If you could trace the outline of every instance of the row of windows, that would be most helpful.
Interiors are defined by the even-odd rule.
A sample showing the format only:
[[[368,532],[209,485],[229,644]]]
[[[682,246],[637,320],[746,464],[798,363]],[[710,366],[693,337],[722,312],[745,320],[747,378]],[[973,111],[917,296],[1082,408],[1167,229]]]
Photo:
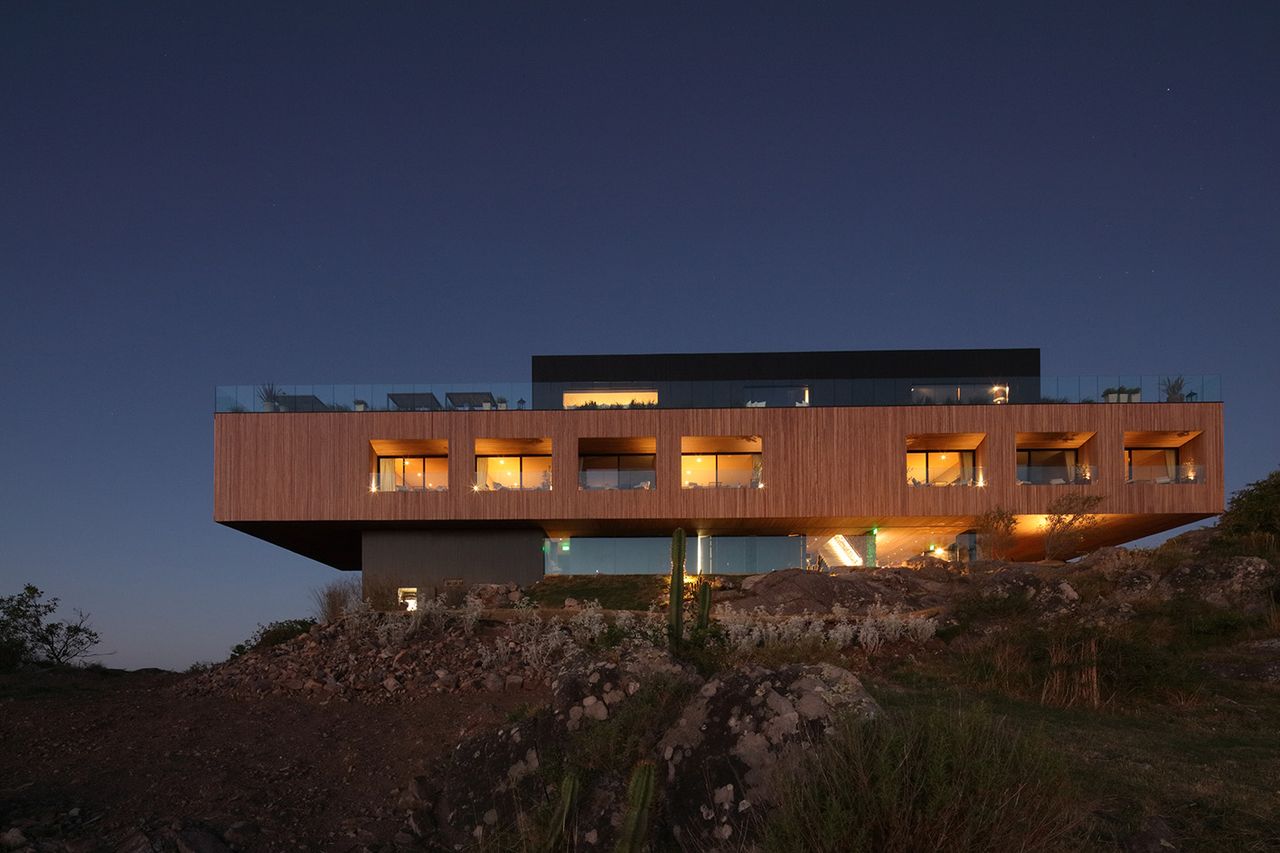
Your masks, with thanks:
[[[687,489],[716,488],[763,488],[762,453],[681,453],[681,487]],[[585,490],[653,490],[657,485],[655,453],[580,454],[578,488]],[[477,455],[473,489],[480,491],[552,489],[552,456],[545,454],[497,456]],[[984,486],[986,482],[984,471],[975,464],[976,452],[971,450],[907,451],[906,456],[906,483],[912,486]],[[448,488],[448,456],[378,456],[376,472],[372,476],[371,491],[442,491]],[[1020,449],[1016,451],[1016,481],[1023,485],[1090,484],[1094,477],[1094,466],[1081,463],[1077,449]],[[1194,463],[1182,464],[1177,448],[1128,448],[1124,450],[1127,482],[1195,482],[1200,471]]]
[[[1019,485],[1086,485],[1092,483],[1096,472],[1093,465],[1081,463],[1078,449],[1021,449],[1016,451],[1016,478]],[[975,463],[975,450],[953,450],[907,452],[907,484],[913,486],[985,485],[985,473]],[[1178,448],[1125,448],[1126,482],[1196,482],[1200,469],[1193,463],[1181,463]]]
[[[762,488],[762,459],[760,453],[689,453],[681,456],[682,488]],[[656,488],[656,454],[594,454],[579,456],[579,488],[585,490],[651,490]],[[528,490],[550,490],[552,486],[551,455],[477,456],[473,489],[479,491]],[[400,457],[378,457],[377,470],[372,476],[371,491],[445,491],[448,485],[448,456]]]

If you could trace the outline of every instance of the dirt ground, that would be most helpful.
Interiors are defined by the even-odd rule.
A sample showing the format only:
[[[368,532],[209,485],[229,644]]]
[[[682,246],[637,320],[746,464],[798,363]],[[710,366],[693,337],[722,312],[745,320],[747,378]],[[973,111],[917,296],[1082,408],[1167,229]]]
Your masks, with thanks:
[[[393,790],[404,788],[429,760],[467,735],[499,725],[514,709],[546,697],[532,691],[425,696],[415,702],[374,706],[287,697],[236,700],[215,696],[192,699],[169,689],[182,675],[156,671],[133,672],[83,670],[0,675],[0,831],[17,825],[30,841],[53,837],[80,841],[71,849],[114,850],[135,831],[198,823],[221,835],[233,826],[243,850],[350,850],[375,841],[389,842],[403,823]]]

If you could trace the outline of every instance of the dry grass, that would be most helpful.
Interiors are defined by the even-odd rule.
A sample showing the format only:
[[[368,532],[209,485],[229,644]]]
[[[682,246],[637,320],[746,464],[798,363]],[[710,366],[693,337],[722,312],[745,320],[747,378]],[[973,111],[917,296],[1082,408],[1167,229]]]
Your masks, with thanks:
[[[345,577],[333,581],[321,588],[313,589],[311,593],[317,620],[322,623],[331,623],[336,621],[352,608],[360,603],[362,599],[361,581],[357,578]]]
[[[899,853],[919,851],[1019,851],[1029,853],[1079,849],[1079,831],[1089,810],[1061,758],[1042,743],[981,708],[934,708],[896,714],[877,721],[844,720],[822,744],[805,753],[779,788],[789,793],[770,814],[764,828],[764,850]]]

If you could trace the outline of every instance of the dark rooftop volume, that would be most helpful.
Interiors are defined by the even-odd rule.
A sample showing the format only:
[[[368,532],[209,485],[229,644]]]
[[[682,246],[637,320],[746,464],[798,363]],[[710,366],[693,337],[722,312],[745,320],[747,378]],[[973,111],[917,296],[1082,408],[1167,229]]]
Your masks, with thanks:
[[[996,379],[1038,378],[1040,374],[1040,352],[1038,348],[1007,349],[891,350],[799,352],[566,355],[532,356],[532,379],[533,383],[642,381],[799,380],[905,378],[931,379],[980,377]]]

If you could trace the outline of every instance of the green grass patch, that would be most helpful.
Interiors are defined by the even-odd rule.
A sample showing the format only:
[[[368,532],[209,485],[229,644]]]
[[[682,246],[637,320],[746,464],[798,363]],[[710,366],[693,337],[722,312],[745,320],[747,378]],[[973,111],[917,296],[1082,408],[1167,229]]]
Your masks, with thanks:
[[[546,576],[527,590],[528,594],[539,606],[561,608],[566,598],[573,598],[581,602],[598,600],[603,608],[613,610],[646,610],[666,591],[669,581],[665,575],[568,575],[564,576]]]

